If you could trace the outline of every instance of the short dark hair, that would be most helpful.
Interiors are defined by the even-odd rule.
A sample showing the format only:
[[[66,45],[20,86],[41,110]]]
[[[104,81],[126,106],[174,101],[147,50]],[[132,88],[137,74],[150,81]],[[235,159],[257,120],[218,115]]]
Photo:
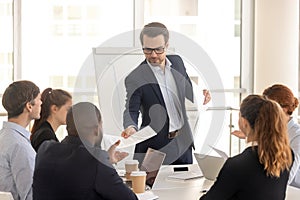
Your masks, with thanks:
[[[145,25],[140,34],[140,41],[143,46],[143,36],[146,35],[153,38],[159,35],[163,35],[166,44],[169,40],[169,32],[166,26],[163,24],[159,22],[152,22],[150,23]]]
[[[66,117],[66,122],[68,135],[75,136],[84,136],[84,134],[90,134],[90,130],[98,126],[102,119],[101,118],[101,114],[98,108],[93,104],[89,102],[81,102],[72,106],[69,110]]]
[[[10,84],[6,89],[3,95],[2,100],[2,104],[4,108],[5,108],[8,114],[8,119],[19,116],[24,110],[25,106],[29,101],[33,104],[35,103],[34,100],[38,95],[40,92],[39,87],[34,84],[33,82],[25,80],[20,80],[22,81],[16,81]]]

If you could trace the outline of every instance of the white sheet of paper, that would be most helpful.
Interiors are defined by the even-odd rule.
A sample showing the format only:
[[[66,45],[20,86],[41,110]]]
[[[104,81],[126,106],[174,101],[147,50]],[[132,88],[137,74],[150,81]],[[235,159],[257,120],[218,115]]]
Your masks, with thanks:
[[[145,127],[129,137],[125,139],[126,138],[121,138],[120,141],[121,139],[120,146],[119,144],[118,148],[125,148],[134,145],[150,138],[158,134],[149,126],[147,126]]]
[[[146,191],[143,193],[139,193],[135,195],[138,197],[138,200],[155,200],[160,198],[156,195],[152,193],[154,192],[150,191]]]
[[[227,159],[229,156],[224,152],[223,151],[216,148],[210,145],[209,145],[212,149],[218,153],[222,158]]]

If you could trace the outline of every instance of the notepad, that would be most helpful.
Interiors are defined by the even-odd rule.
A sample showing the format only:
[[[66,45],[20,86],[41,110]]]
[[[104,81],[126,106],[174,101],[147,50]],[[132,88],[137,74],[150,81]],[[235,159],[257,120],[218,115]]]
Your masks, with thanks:
[[[173,174],[168,176],[167,178],[170,179],[185,180],[189,180],[197,178],[199,178],[203,177],[203,173],[199,170],[200,171],[194,171],[178,172],[174,172]]]

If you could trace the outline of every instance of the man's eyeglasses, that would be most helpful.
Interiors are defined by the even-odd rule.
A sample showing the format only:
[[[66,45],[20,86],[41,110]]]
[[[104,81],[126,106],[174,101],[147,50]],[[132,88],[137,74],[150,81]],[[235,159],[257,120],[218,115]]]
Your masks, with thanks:
[[[165,47],[160,47],[156,48],[142,48],[144,53],[147,54],[152,54],[153,50],[156,54],[161,54],[165,52]]]

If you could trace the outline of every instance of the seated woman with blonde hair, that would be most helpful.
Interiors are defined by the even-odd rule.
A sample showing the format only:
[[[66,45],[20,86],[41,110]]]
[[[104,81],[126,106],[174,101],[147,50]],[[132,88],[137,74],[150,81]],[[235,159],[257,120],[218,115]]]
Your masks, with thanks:
[[[200,198],[202,200],[227,200],[231,199],[252,200],[264,200],[268,199],[277,200],[284,200],[285,198],[287,184],[289,176],[289,172],[293,162],[293,154],[290,148],[287,131],[287,117],[284,113],[279,104],[260,95],[250,95],[242,101],[240,108],[239,126],[242,132],[246,135],[247,147],[242,153],[227,160],[221,170],[216,181],[207,193]]]

